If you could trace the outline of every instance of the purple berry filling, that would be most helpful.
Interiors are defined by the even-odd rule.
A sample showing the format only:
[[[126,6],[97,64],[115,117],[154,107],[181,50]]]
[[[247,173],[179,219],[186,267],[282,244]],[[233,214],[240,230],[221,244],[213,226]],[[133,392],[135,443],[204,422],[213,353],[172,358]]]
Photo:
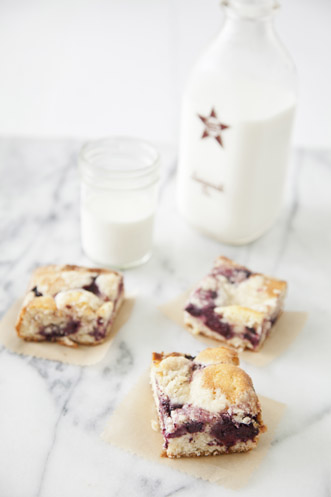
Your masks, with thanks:
[[[195,358],[195,356],[190,356],[192,355],[185,354],[184,356],[185,358],[191,360],[192,362]]]
[[[93,330],[88,334],[93,337],[95,337],[94,338],[96,342],[104,340],[107,334],[107,331],[112,321],[111,318],[106,321],[101,317],[98,317],[96,321],[96,326],[94,326]]]
[[[248,440],[252,440],[258,435],[259,431],[252,423],[248,424],[238,423],[234,421],[229,414],[223,414],[220,420],[215,423],[212,427],[210,432],[212,436],[216,439],[218,445],[224,445],[230,447],[234,445],[239,442],[247,442]]]
[[[188,304],[185,309],[188,313],[195,317],[199,317],[207,327],[216,332],[220,334],[227,339],[233,338],[234,334],[231,325],[220,320],[221,316],[214,312],[215,305],[211,304],[200,308],[192,304]]]
[[[221,275],[225,277],[229,280],[230,283],[235,284],[239,283],[250,277],[253,273],[244,268],[232,268],[224,267],[220,266],[222,267],[217,267],[213,270],[211,274],[214,276],[217,275]]]
[[[93,277],[91,283],[82,287],[83,289],[92,293],[106,302],[110,300],[109,297],[102,294],[99,287],[96,282],[97,277]],[[122,280],[119,285],[118,291],[118,295],[121,295],[123,291],[124,287],[124,284]],[[114,304],[115,306],[116,304],[118,299],[115,299]]]
[[[118,291],[119,295],[121,295],[124,289],[124,284],[123,280],[121,280],[119,286]]]
[[[221,315],[214,312],[215,306],[211,305],[200,308],[192,304],[188,304],[185,309],[188,313],[195,317],[199,317],[206,326],[213,331],[218,333],[227,339],[231,339],[235,334],[231,325],[222,321],[221,320]],[[255,329],[250,327],[245,327],[244,333],[236,335],[249,341],[253,346],[254,349],[259,345],[260,341],[260,337],[257,333]]]
[[[43,295],[42,293],[38,291],[37,286],[36,286],[30,290],[35,294],[36,297],[44,296]]]
[[[250,327],[246,327],[245,329],[245,333],[243,334],[243,338],[249,341],[253,346],[253,348],[255,348],[259,345],[260,341],[260,337],[257,333],[255,329]]]
[[[173,404],[171,403],[169,398],[163,398],[160,402],[160,410],[163,416],[163,417],[167,417],[171,416],[171,412],[177,409],[180,409],[184,406],[181,404]]]
[[[82,287],[83,289],[92,293],[96,295],[96,296],[100,296],[100,291],[98,286],[96,283],[96,277],[94,277],[93,276],[92,281],[89,285],[84,285],[86,286]]]
[[[102,317],[98,317],[96,322],[96,326],[94,326],[93,330],[88,334],[93,337],[94,337],[95,341],[100,341],[104,339],[105,339],[110,321],[109,320],[105,322],[105,321]]]
[[[180,437],[188,433],[193,434],[193,433],[202,432],[204,429],[204,423],[202,422],[194,421],[190,421],[177,428],[176,431],[166,435],[166,439],[176,438]]]
[[[218,296],[218,292],[214,290],[207,290],[200,288],[196,290],[195,295],[197,295],[199,299],[203,304],[203,305],[208,306],[213,305]]]
[[[198,289],[197,292],[199,296],[199,298],[207,303],[209,303],[217,298],[218,294],[218,292],[214,290],[212,290]]]
[[[170,439],[181,437],[187,434],[192,434],[208,430],[213,439],[208,445],[218,445],[225,446],[229,448],[239,442],[246,442],[255,438],[259,434],[259,429],[253,425],[253,421],[257,421],[255,417],[251,418],[252,422],[248,424],[239,423],[235,421],[230,414],[226,413],[221,414],[216,417],[202,409],[194,408],[188,405],[172,404],[167,397],[161,400],[160,405],[160,409],[163,420],[167,417],[172,417],[172,412],[177,409],[182,409],[184,413],[191,412],[192,419],[179,425],[174,424],[174,431],[167,433],[164,425],[162,430],[165,438],[165,448],[167,448]]]
[[[106,327],[104,326],[100,327],[96,326],[97,327],[94,327],[93,331],[89,333],[89,335],[94,337],[95,341],[99,341],[104,339],[106,335]]]
[[[38,333],[42,336],[47,340],[52,340],[52,339],[66,336],[74,334],[78,331],[80,325],[80,321],[70,321],[70,322],[57,325],[53,324],[50,324],[42,328]]]
[[[205,368],[206,366],[202,364],[198,363],[193,363],[192,368],[192,373],[197,370],[199,370]]]
[[[203,431],[204,427],[204,421],[199,421],[191,420],[179,426],[175,425],[175,432],[167,433],[163,422],[162,431],[164,435],[165,439],[165,448],[169,447],[168,446],[168,440],[172,438],[176,438],[184,435],[187,433],[193,434],[194,433]],[[165,398],[160,399],[159,407],[161,415],[161,419],[163,420],[168,417],[171,417],[173,411],[182,409],[184,404],[175,404],[171,403],[169,398],[165,397]]]

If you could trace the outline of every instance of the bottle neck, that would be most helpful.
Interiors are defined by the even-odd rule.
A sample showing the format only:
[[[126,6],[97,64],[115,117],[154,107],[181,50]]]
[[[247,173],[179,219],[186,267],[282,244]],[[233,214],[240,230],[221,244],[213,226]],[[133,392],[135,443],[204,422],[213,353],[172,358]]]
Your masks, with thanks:
[[[257,43],[262,41],[260,40],[266,37],[271,38],[275,36],[273,19],[275,7],[254,8],[242,7],[240,0],[238,3],[224,0],[222,4],[225,12],[225,19],[222,27],[221,34],[222,38],[238,36],[242,40],[249,39],[252,44],[255,38]]]
[[[272,18],[254,19],[249,19],[240,17],[236,17],[231,15],[226,15],[224,23],[222,29],[223,35],[231,35],[240,34],[240,36],[254,36],[254,35],[259,37],[265,35],[265,36],[274,34],[274,26]]]

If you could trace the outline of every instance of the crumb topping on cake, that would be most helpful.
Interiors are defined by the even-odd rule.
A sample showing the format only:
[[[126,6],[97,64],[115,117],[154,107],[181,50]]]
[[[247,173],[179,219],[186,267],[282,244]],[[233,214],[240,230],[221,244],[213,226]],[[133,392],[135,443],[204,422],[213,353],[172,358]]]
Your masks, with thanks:
[[[218,388],[214,388],[214,385],[209,384],[206,379],[206,372],[215,366],[215,365],[210,365],[203,369],[196,371],[192,380],[191,385],[189,398],[187,399],[187,403],[194,405],[202,409],[204,409],[212,413],[218,413],[226,410],[231,405],[232,401],[231,397],[228,396],[228,391],[222,389],[221,382]]]
[[[190,298],[190,302],[198,306],[203,306],[208,299],[213,298],[216,307],[221,309],[229,306],[244,307],[261,312],[266,312],[274,306],[280,292],[286,290],[286,283],[281,281],[277,282],[269,279],[259,274],[252,274],[247,278],[235,283],[231,282],[223,274],[215,274],[204,278],[199,286],[199,291],[192,294]],[[212,291],[218,294],[213,296]]]
[[[235,305],[230,305],[225,307],[216,307],[214,310],[215,313],[220,315],[222,319],[229,323],[234,325],[241,324],[250,327],[257,327],[261,325],[265,317],[264,313],[258,311],[247,307]]]
[[[258,401],[250,377],[238,366],[239,362],[238,354],[234,350],[224,347],[206,349],[193,359],[189,359],[183,355],[166,355],[154,361],[153,366],[158,384],[164,393],[176,404],[189,404],[213,412],[219,412],[228,408],[234,404],[245,404],[246,408],[253,411],[258,408]]]
[[[100,304],[100,298],[88,291],[83,289],[78,290],[68,290],[59,292],[55,297],[55,301],[57,308],[62,310],[67,308],[75,304],[76,309],[89,314],[93,313],[99,308]]]
[[[213,397],[225,396],[229,405],[234,404],[249,404],[250,410],[256,410],[257,397],[255,393],[251,379],[242,369],[232,364],[213,364],[201,370],[202,382],[202,386],[210,391]]]
[[[182,403],[186,402],[190,395],[190,384],[189,379],[191,375],[191,367],[192,361],[191,361],[183,356],[169,356],[160,362],[157,368],[158,383],[163,389],[166,395],[173,398],[178,403]]]
[[[216,348],[208,348],[199,353],[195,358],[193,362],[199,363],[205,365],[221,363],[227,363],[237,365],[239,365],[239,359],[238,355],[236,351],[227,347],[218,347]]]
[[[122,278],[118,272],[95,268],[90,268],[71,265],[49,265],[37,268],[33,274],[30,283],[30,287],[35,288],[35,292],[40,293],[47,293],[51,295],[55,295],[60,291],[78,288],[83,288],[92,284],[97,279],[103,294],[107,295],[115,290]]]
[[[111,274],[101,274],[96,278],[95,282],[97,285],[101,293],[108,296],[110,299],[114,299],[116,297],[118,290],[119,285],[121,281],[121,277],[119,274],[113,273]]]
[[[78,269],[74,266],[65,265],[63,266],[50,265],[38,268],[34,272],[30,283],[31,287],[37,287],[38,292],[54,296],[61,291],[77,288],[82,288],[90,283],[92,275],[90,271],[83,268]]]

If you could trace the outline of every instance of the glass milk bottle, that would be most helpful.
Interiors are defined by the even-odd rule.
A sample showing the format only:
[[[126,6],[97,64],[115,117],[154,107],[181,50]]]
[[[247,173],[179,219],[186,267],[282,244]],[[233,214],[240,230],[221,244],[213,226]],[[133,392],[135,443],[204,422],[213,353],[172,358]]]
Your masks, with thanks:
[[[183,99],[177,192],[179,210],[189,223],[209,235],[225,243],[240,244],[251,242],[263,234],[273,223],[280,209],[289,153],[291,133],[296,103],[296,76],[293,63],[274,31],[272,16],[279,5],[270,0],[228,0],[223,2],[225,21],[219,34],[195,66]]]

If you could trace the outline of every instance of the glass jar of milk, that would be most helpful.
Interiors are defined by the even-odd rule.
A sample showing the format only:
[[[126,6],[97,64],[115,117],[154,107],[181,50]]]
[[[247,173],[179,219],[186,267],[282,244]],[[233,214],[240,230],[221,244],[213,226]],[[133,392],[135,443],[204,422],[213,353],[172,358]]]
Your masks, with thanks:
[[[193,226],[225,243],[242,244],[252,241],[260,236],[272,225],[280,209],[289,153],[291,133],[296,103],[296,75],[293,63],[274,31],[272,16],[279,5],[273,0],[224,0],[223,5],[225,12],[225,21],[219,34],[195,66],[183,99],[177,192],[179,209],[182,214]]]
[[[147,261],[151,256],[154,214],[156,206],[159,177],[159,155],[152,146],[138,139],[113,137],[88,143],[82,148],[79,158],[79,165],[81,176],[81,233],[83,250],[88,257],[96,263],[108,266],[120,268],[132,267]]]

